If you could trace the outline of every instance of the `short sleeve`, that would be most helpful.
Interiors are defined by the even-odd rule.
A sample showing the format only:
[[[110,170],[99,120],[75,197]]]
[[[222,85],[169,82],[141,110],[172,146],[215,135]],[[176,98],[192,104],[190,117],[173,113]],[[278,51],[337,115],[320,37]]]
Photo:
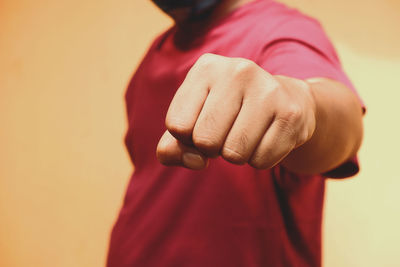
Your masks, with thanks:
[[[264,47],[257,63],[268,72],[274,75],[283,75],[300,79],[322,77],[332,79],[340,82],[344,84],[355,93],[360,102],[365,113],[365,106],[363,102],[352,83],[342,69],[340,62],[334,49],[320,26],[312,21],[306,21],[305,28],[299,29],[304,34],[294,31],[297,29],[286,29],[290,32],[281,31],[277,38]],[[348,160],[336,168],[322,175],[327,177],[338,178],[343,178],[353,176],[359,172],[359,163],[357,157]]]

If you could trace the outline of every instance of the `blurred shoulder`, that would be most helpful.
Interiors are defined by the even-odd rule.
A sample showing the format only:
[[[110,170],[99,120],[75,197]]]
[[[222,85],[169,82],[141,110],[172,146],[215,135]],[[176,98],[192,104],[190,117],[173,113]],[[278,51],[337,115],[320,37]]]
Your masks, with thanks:
[[[295,41],[311,47],[321,52],[331,60],[336,61],[338,60],[337,54],[332,44],[332,42],[322,24],[317,19],[310,16],[297,9],[288,6],[282,3],[272,0],[254,0],[259,2],[260,5],[257,14],[257,19],[260,23],[257,24],[257,31],[267,39],[265,45],[269,46],[277,42],[284,41]]]

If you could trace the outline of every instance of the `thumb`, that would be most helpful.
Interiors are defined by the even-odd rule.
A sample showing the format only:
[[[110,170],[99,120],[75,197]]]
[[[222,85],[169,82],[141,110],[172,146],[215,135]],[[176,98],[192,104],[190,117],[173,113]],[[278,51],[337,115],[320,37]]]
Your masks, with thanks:
[[[167,131],[165,132],[159,141],[156,152],[157,159],[163,164],[169,166],[182,166],[190,169],[197,170],[205,169],[208,165],[208,158],[206,157],[194,147],[186,145],[180,142]]]

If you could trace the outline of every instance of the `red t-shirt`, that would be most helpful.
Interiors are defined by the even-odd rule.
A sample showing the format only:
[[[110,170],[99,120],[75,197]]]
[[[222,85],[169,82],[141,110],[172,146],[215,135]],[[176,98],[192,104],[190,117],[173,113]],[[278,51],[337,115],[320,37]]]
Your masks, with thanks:
[[[208,52],[230,57],[240,57],[252,60],[272,74],[279,74],[303,79],[313,77],[328,77],[344,83],[353,91],[353,87],[342,70],[338,57],[320,25],[317,21],[272,0],[256,0],[242,6],[215,24],[205,33],[198,37],[191,47],[181,51],[174,44],[173,39],[176,29],[172,28],[155,40],[133,78],[126,93],[126,98],[129,127],[125,141],[135,169],[130,181],[121,211],[112,232],[107,266],[114,267],[131,266],[140,267],[210,267],[321,266],[321,226],[325,180],[324,175],[297,175],[279,165],[269,170],[257,170],[247,165],[237,166],[229,163],[220,158],[212,159],[207,170],[194,171],[179,167],[165,167],[156,160],[156,146],[165,129],[164,121],[169,104],[188,71],[201,54]],[[355,174],[358,170],[358,163],[353,158],[328,174],[332,176],[343,177]]]

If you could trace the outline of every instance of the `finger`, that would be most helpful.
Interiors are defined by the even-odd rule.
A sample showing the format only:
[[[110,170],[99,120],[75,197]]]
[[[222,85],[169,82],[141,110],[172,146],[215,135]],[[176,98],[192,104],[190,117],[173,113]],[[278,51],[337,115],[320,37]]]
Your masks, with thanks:
[[[287,121],[276,119],[272,123],[255,150],[249,161],[250,165],[258,169],[264,169],[271,168],[281,161],[282,159],[294,149],[296,143],[295,136],[295,130],[291,128]]]
[[[209,93],[193,129],[193,134],[192,138],[195,146],[197,148],[206,155],[210,157],[214,157],[218,156],[228,133],[232,126],[241,108],[242,96],[240,90],[237,90],[233,85],[227,89],[227,84],[222,82],[215,85]]]
[[[192,144],[192,134],[193,128],[198,117],[209,92],[209,81],[207,72],[205,71],[205,67],[200,67],[205,60],[199,59],[196,63],[190,70],[181,86],[178,89],[170,104],[166,117],[166,126],[169,132],[180,141],[186,144]],[[205,56],[200,58],[206,58]]]
[[[167,131],[166,131],[161,138],[158,144],[156,152],[157,159],[163,164],[169,166],[181,166],[196,170],[204,169],[208,164],[208,159],[200,152],[194,148],[186,145],[180,142]]]
[[[259,98],[249,98],[245,99],[240,111],[232,127],[227,136],[221,152],[222,157],[229,162],[236,164],[243,164],[249,161],[251,156],[270,125],[273,117],[273,106],[267,98],[257,97]]]

